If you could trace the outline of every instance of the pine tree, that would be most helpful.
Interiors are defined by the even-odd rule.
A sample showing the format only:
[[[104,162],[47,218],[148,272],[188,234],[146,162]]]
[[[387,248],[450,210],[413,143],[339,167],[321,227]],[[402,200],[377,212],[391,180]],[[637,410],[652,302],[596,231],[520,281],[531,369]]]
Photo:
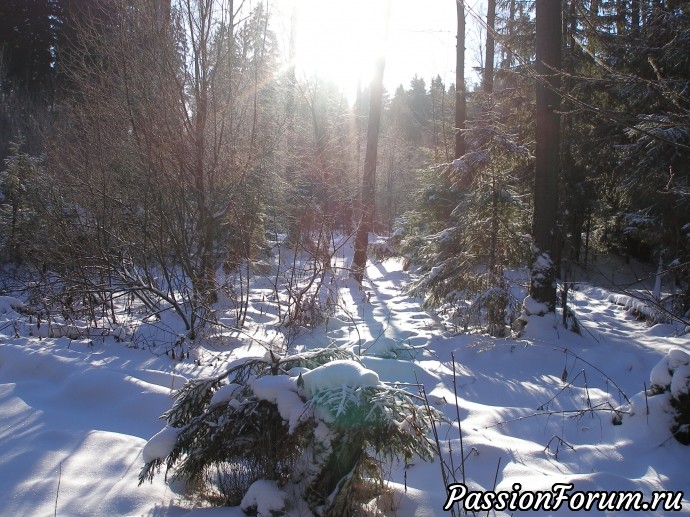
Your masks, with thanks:
[[[54,66],[56,57],[54,53],[59,34],[62,12],[59,2],[48,0],[5,0],[0,6],[0,53],[3,57],[6,84],[2,85],[5,90],[13,88],[22,88],[34,94],[48,95],[54,87]]]
[[[219,376],[190,381],[176,393],[173,407],[164,414],[168,427],[149,441],[143,452],[145,464],[140,474],[140,484],[153,478],[163,465],[178,479],[211,483],[207,490],[222,504],[237,505],[253,483],[263,480],[274,481],[288,493],[294,494],[311,508],[329,515],[348,515],[356,512],[382,488],[383,476],[381,459],[396,459],[408,462],[414,455],[430,460],[433,448],[427,435],[431,427],[430,419],[440,415],[418,404],[415,397],[404,390],[381,383],[375,373],[362,367],[348,350],[328,348],[280,358],[269,352],[265,358],[243,361]]]
[[[42,202],[40,197],[47,185],[44,165],[42,159],[31,156],[22,149],[23,141],[12,142],[10,146],[11,153],[9,157],[4,160],[4,168],[0,174],[0,227],[4,238],[2,242],[3,259],[18,264],[22,263],[29,250],[35,249],[40,240],[39,235],[39,219],[42,212]],[[35,255],[34,260],[41,259]]]

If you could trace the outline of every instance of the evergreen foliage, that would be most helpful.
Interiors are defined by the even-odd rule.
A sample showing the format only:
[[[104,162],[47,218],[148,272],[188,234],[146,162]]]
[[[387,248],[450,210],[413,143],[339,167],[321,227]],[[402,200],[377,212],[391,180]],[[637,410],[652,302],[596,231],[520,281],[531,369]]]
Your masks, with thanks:
[[[404,229],[403,250],[409,253],[415,248],[419,248],[414,257],[422,267],[422,276],[411,285],[410,293],[425,296],[425,306],[448,304],[453,310],[459,325],[467,330],[468,326],[483,327],[494,335],[503,335],[505,326],[515,315],[517,304],[503,275],[504,267],[522,264],[526,259],[527,245],[526,232],[527,210],[522,183],[528,169],[530,154],[528,149],[516,143],[499,121],[478,121],[467,133],[471,151],[442,170],[440,178],[450,183],[449,193],[442,185],[431,185],[425,192],[427,206],[443,218],[428,229],[435,228],[424,235],[409,226]],[[444,196],[452,195],[454,204],[447,217],[443,217]]]
[[[20,264],[38,241],[37,236],[40,232],[40,218],[42,202],[41,195],[48,188],[45,168],[42,159],[31,156],[22,150],[23,141],[10,143],[11,155],[5,159],[4,168],[0,174],[0,227],[3,238],[1,242],[4,260]]]
[[[690,356],[681,349],[671,349],[652,370],[650,392],[651,396],[661,396],[667,398],[673,414],[673,419],[670,430],[678,441],[685,445],[690,445]]]
[[[529,184],[531,180],[532,152],[524,142],[529,134],[532,99],[523,97],[524,88],[516,88],[518,81],[506,68],[501,68],[496,80],[496,92],[491,94],[473,93],[468,102],[469,119],[465,133],[468,152],[450,164],[437,166],[424,174],[416,211],[410,212],[399,220],[402,236],[401,242],[403,254],[419,266],[421,275],[410,287],[411,294],[424,296],[426,306],[452,312],[457,325],[465,330],[478,328],[496,335],[504,335],[506,327],[517,314],[519,302],[503,274],[505,267],[526,264],[529,243],[528,230]]]
[[[687,57],[688,8],[670,2],[642,3],[585,2],[574,0],[563,3],[563,63],[559,73],[563,97],[559,187],[548,195],[560,199],[554,247],[549,256],[559,276],[567,275],[572,261],[586,266],[593,247],[600,247],[646,261],[656,261],[661,254],[664,264],[673,264],[675,281],[689,286],[685,264],[688,258],[687,154],[688,150]],[[524,211],[533,201],[531,187],[534,122],[534,2],[504,1],[497,3],[497,41],[499,48],[494,90],[489,98],[475,91],[468,97],[467,152],[453,167],[440,167],[419,175],[421,187],[416,209],[399,219],[404,255],[421,267],[421,278],[412,285],[412,293],[423,295],[430,307],[452,301],[460,314],[476,303],[475,295],[491,287],[502,289],[501,275],[495,272],[497,264],[525,264],[526,226]],[[491,252],[497,247],[508,252],[502,257]],[[501,204],[506,199],[519,200],[519,204]],[[690,305],[675,308],[685,314]]]
[[[34,94],[48,94],[54,85],[55,67],[55,49],[59,37],[64,5],[54,0],[5,0],[0,7],[0,52],[5,70],[4,80],[0,87],[4,90],[27,88]]]
[[[309,374],[329,365],[359,370],[357,360],[349,351],[337,348],[326,348],[286,357],[278,357],[271,353],[262,359],[243,360],[217,377],[193,380],[176,392],[173,407],[163,415],[169,427],[175,430],[175,443],[163,457],[149,458],[140,475],[140,483],[153,478],[163,465],[180,480],[210,482],[221,503],[237,505],[253,482],[264,479],[277,482],[280,488],[303,499],[311,509],[334,515],[348,515],[373,498],[380,489],[383,476],[380,459],[409,461],[415,455],[429,460],[434,452],[427,436],[430,430],[429,411],[405,390],[378,382],[362,382],[355,376],[332,383],[317,380],[307,386]],[[364,376],[376,374],[362,370]]]

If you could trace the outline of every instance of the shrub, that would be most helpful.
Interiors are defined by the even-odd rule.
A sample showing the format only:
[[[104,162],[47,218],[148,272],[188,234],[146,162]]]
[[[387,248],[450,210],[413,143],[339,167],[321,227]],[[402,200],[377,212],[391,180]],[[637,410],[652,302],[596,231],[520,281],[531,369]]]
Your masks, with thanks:
[[[672,433],[679,442],[685,445],[690,445],[690,355],[680,349],[672,349],[653,369],[650,377],[652,394],[668,394],[671,407],[674,409],[674,422],[671,428]]]
[[[293,505],[305,503],[317,514],[348,515],[354,513],[382,491],[382,460],[409,460],[414,454],[429,460],[434,449],[427,436],[431,426],[427,410],[410,392],[380,382],[376,373],[363,367],[349,351],[338,348],[327,348],[281,358],[271,353],[260,359],[243,360],[220,376],[190,381],[176,393],[173,407],[163,415],[169,426],[152,438],[144,448],[144,466],[140,474],[140,484],[153,478],[163,464],[178,478],[191,482],[207,482],[218,503],[235,505],[258,480],[270,481],[287,494],[295,494]]]

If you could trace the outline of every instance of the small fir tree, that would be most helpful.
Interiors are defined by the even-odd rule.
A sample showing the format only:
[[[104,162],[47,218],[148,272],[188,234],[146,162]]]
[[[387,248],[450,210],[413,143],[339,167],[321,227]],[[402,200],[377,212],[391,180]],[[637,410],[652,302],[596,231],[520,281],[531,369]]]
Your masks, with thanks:
[[[415,455],[430,459],[434,450],[427,436],[430,429],[430,413],[407,391],[382,383],[373,371],[365,369],[348,350],[328,348],[281,358],[271,353],[261,359],[244,360],[219,376],[190,381],[176,393],[173,407],[163,415],[169,426],[149,441],[144,450],[145,464],[140,474],[140,484],[153,478],[163,464],[177,479],[211,483],[217,493],[216,502],[236,505],[256,481],[272,481],[285,493],[297,494],[295,505],[306,503],[313,511],[333,515],[348,515],[373,498],[381,490],[383,477],[381,459],[409,460]]]

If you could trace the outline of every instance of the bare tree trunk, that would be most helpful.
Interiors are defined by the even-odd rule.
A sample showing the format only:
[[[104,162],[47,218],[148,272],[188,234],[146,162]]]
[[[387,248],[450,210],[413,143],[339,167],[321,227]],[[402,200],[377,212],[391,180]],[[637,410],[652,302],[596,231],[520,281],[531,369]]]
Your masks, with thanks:
[[[437,121],[435,91],[432,80],[432,86],[430,90],[431,103],[432,113],[432,124],[433,128],[432,141],[434,159],[434,163],[439,163],[438,146],[438,132]]]
[[[361,197],[362,213],[355,239],[352,273],[353,278],[361,285],[367,260],[368,234],[373,228],[373,220],[375,205],[376,181],[376,167],[378,148],[378,141],[383,99],[383,78],[385,66],[385,58],[382,47],[381,54],[377,60],[375,70],[370,89],[371,93],[367,133],[367,142],[363,172]],[[385,21],[387,34],[390,12],[390,0],[386,6],[386,16]]]
[[[496,6],[496,0],[488,0],[487,21],[487,31],[484,75],[483,78],[483,91],[489,94],[493,93],[494,60],[495,58],[495,40],[494,36],[495,28]]]
[[[297,2],[294,2],[292,9],[289,42],[289,67],[287,71],[286,112],[286,144],[288,156],[287,155],[285,170],[285,178],[289,186],[293,185],[297,190],[299,181],[296,173],[297,169],[292,151],[296,145],[295,110],[297,87],[296,75],[295,71],[296,53],[297,19],[298,14],[297,7]],[[288,230],[287,241],[297,247],[301,238],[301,225],[298,223],[299,217],[296,209],[292,214],[296,220],[288,222]],[[290,196],[295,202],[297,199],[297,192],[295,192],[294,197]]]
[[[459,158],[466,153],[466,144],[464,132],[466,117],[466,97],[464,72],[465,32],[465,23],[464,0],[456,0],[457,14],[457,40],[456,63],[456,94],[455,117],[455,151],[454,158]]]
[[[505,86],[505,90],[514,90],[517,86],[517,77],[512,69],[514,64],[514,54],[511,48],[515,32],[516,0],[510,0],[508,7],[508,17],[506,21],[507,37],[508,44],[505,49],[505,59],[502,65],[504,73],[507,72]],[[513,106],[512,102],[504,102],[501,109],[503,121],[507,119]]]
[[[498,254],[499,215],[499,190],[496,179],[496,172],[492,170],[491,175],[492,190],[491,211],[490,220],[491,218],[489,241],[489,278],[492,285],[496,285],[499,279]]]
[[[564,229],[560,240],[558,265],[558,271],[563,271],[562,260],[579,262],[582,246],[582,235],[588,209],[577,188],[585,179],[583,168],[577,166],[572,151],[572,145],[575,128],[575,122],[571,116],[564,119],[562,127],[564,140],[561,162],[561,176],[564,184],[563,223],[561,227]],[[573,89],[578,48],[576,31],[578,24],[576,0],[569,0],[564,3],[563,28],[563,68],[565,72],[563,83],[564,91],[569,92]]]
[[[193,132],[194,153],[193,170],[194,193],[197,206],[197,229],[198,235],[194,236],[199,258],[195,279],[193,277],[195,302],[198,308],[207,307],[209,303],[215,302],[216,291],[213,255],[213,223],[208,198],[209,189],[207,176],[206,137],[209,113],[210,67],[209,49],[213,14],[210,7],[201,2],[193,7],[188,1],[186,14],[189,19],[189,26],[193,27],[196,21],[196,40],[192,39],[193,73],[193,90],[195,105]],[[193,340],[199,323],[197,311],[193,310],[191,315],[192,327],[189,338]],[[197,11],[198,20],[193,20],[195,6]]]
[[[596,56],[598,45],[597,27],[599,26],[599,20],[598,20],[600,5],[600,0],[592,0],[589,14],[590,18],[590,22],[586,31],[588,42],[587,46],[589,51],[595,56]]]
[[[655,280],[653,292],[653,299],[658,302],[662,301],[661,300],[662,279],[664,267],[663,257],[663,253],[659,253],[658,265]]]
[[[616,0],[616,31],[617,35],[621,35],[625,33],[627,16],[627,0]]]
[[[441,107],[441,124],[445,156],[446,163],[450,160],[448,140],[447,136],[446,115],[445,104],[446,92],[445,83],[442,88]]]
[[[639,34],[640,26],[640,0],[631,0],[631,27],[633,34]]]
[[[562,25],[561,21],[562,5],[561,1],[545,0],[536,0],[536,50],[538,79],[536,89],[537,114],[536,123],[536,157],[534,195],[533,236],[533,257],[530,284],[530,295],[535,301],[544,305],[548,312],[554,312],[556,303],[556,272],[555,257],[557,238],[558,175],[559,169],[560,124],[558,112],[560,79],[558,73],[561,63]]]

